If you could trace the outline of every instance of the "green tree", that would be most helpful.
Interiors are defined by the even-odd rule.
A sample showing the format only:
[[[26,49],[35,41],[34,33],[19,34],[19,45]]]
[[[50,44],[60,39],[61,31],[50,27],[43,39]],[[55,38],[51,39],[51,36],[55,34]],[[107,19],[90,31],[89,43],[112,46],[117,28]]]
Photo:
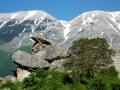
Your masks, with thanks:
[[[75,72],[78,78],[80,76],[78,75],[89,77],[94,77],[98,75],[101,71],[104,68],[108,68],[112,63],[113,62],[111,56],[115,54],[115,53],[109,46],[106,40],[101,38],[97,38],[95,39],[81,39],[77,41],[76,40],[70,48],[69,48],[68,52],[70,55],[70,56],[66,62],[64,66],[68,69],[72,70],[74,74]]]
[[[91,86],[91,89],[94,90],[106,90],[106,87],[104,82],[101,81],[103,80],[97,80],[93,82]]]
[[[112,90],[120,90],[120,83],[112,83],[111,86]]]

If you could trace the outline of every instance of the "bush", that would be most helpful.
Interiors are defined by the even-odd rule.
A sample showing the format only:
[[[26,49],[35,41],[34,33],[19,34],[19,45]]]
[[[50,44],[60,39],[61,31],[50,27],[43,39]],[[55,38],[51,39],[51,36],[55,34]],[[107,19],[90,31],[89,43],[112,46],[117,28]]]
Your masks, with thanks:
[[[103,76],[107,75],[106,76],[118,77],[118,73],[115,68],[114,66],[110,66],[110,67],[102,69],[100,75],[105,75]]]
[[[37,84],[38,83],[37,80],[36,76],[33,74],[31,74],[30,77],[24,79],[23,84],[24,82],[24,88],[31,87]]]
[[[70,48],[69,47],[68,53],[71,55],[66,62],[64,66],[68,69],[72,70],[75,73],[79,74],[79,76],[94,77],[100,74],[100,73],[103,68],[108,68],[112,63],[113,62],[111,56],[114,55],[114,51],[111,49],[110,49],[108,44],[106,40],[104,39],[99,38],[95,39],[81,39],[77,41],[76,40]]]
[[[10,81],[7,81],[7,82],[0,85],[0,90],[5,88],[5,89],[9,88],[7,89],[14,90],[23,90],[23,86],[21,82],[18,82],[14,83]]]
[[[73,46],[70,47],[68,51],[68,54],[69,52],[71,56],[70,56],[65,64],[66,69],[68,69],[72,71],[71,73],[66,73],[68,72],[63,73],[56,71],[51,71],[42,69],[38,69],[30,75],[30,77],[24,79],[23,82],[19,82],[15,83],[9,82],[0,85],[0,89],[6,88],[10,88],[10,90],[120,90],[120,81],[117,76],[118,74],[116,71],[114,66],[111,66],[112,62],[111,56],[114,55],[114,51],[113,50],[109,48],[109,46],[106,41],[106,40],[98,38],[96,39],[81,39],[73,43]]]
[[[16,88],[15,84],[9,81],[7,82],[1,86],[1,90],[3,88],[10,88],[12,90],[16,90]]]
[[[65,74],[63,78],[63,83],[66,84],[72,84],[73,83],[73,79],[70,74]]]
[[[24,79],[23,84],[25,89],[26,88],[29,90],[36,90],[34,89],[39,90],[39,89],[42,90],[63,90],[64,87],[64,90],[68,90],[66,89],[71,90],[68,88],[71,88],[71,85],[74,86],[73,83],[72,79],[68,73],[61,73],[57,71],[50,71],[41,69],[37,69],[39,70],[36,70],[36,72],[30,75],[30,77]]]
[[[97,79],[99,80],[96,80],[92,83],[91,88],[93,90],[106,90],[106,87],[104,82],[100,79],[101,80]]]
[[[51,71],[40,69],[38,69],[38,70],[30,75],[30,77],[26,78],[23,82],[19,82],[15,83],[9,82],[0,85],[0,90],[4,88],[10,88],[10,90],[119,90],[120,88],[120,81],[117,77],[113,76],[106,76],[108,75],[99,76],[92,78],[82,77],[76,76],[75,75],[76,79],[74,79],[73,75],[77,74],[75,73],[62,73],[55,71]],[[80,82],[75,81],[73,80],[78,80]]]
[[[120,90],[120,83],[111,83],[111,89],[114,90]]]

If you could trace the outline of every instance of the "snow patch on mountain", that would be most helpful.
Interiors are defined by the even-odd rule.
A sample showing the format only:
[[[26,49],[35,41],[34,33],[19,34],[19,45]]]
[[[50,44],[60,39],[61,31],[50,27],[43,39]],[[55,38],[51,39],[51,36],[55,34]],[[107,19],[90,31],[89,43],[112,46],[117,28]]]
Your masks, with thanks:
[[[120,35],[120,32],[113,26],[114,25],[108,22],[109,23],[109,27],[110,25],[114,31]]]
[[[29,18],[33,16],[38,12],[36,11],[29,11],[27,16],[25,16],[23,20],[29,19]]]
[[[11,19],[13,19],[17,17],[18,13],[14,13],[13,15],[12,13]]]
[[[24,28],[22,32],[23,34],[25,32],[26,28]]]
[[[116,22],[116,18],[119,14],[120,16],[120,12],[117,12],[113,14],[113,18],[110,19],[118,26],[118,27],[120,31],[120,25]]]
[[[105,35],[104,34],[104,32],[101,32],[101,36]]]
[[[81,24],[83,25],[87,25],[85,24],[93,22],[93,18],[99,13],[96,12],[94,13],[93,13],[91,17],[87,17],[87,14],[89,13],[84,13],[82,16],[83,23]],[[85,19],[86,18],[88,19]]]
[[[60,21],[61,23],[64,27],[63,31],[64,33],[65,40],[69,39],[68,38],[68,36],[67,36],[70,31],[71,23],[70,23],[66,21],[61,21],[63,20]]]
[[[31,33],[35,31],[35,27],[33,25],[31,28],[31,31],[32,29]]]
[[[20,23],[21,23],[33,16],[38,12],[36,11],[28,11],[27,16],[24,17],[23,20],[20,21]]]
[[[4,26],[9,20],[2,22],[1,26],[0,24],[0,29],[4,27]]]

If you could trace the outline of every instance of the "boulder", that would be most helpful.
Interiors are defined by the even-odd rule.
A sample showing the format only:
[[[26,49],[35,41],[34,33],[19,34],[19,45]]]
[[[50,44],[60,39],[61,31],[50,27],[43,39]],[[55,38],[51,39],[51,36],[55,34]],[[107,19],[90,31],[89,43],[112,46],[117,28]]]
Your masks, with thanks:
[[[64,52],[65,50],[59,46],[55,45],[49,45],[51,46],[47,46],[41,50],[41,51],[36,54],[37,55],[38,55],[42,58],[50,63],[51,63],[56,60],[58,60],[62,57],[64,57]]]
[[[17,68],[17,72],[16,73],[18,82],[19,81],[23,81],[24,78],[29,77],[30,74],[32,74],[28,71],[21,68]]]
[[[61,59],[63,60],[59,60],[52,62],[49,68],[49,70],[56,70],[62,72],[64,72],[65,69],[64,69],[63,65],[66,60],[67,59]]]
[[[57,45],[54,43],[42,37],[31,37],[35,42],[32,49],[32,53],[31,54],[23,51],[19,50],[14,53],[13,53],[12,57],[13,61],[21,67],[23,67],[27,69],[32,68],[38,68],[36,67],[43,68],[49,68],[49,70],[51,70],[55,69],[60,71],[63,70],[63,66],[62,68],[64,62],[68,56],[66,53],[66,50],[62,48],[58,45]],[[24,78],[29,76],[30,72],[27,70],[20,68],[18,68],[16,74],[17,72],[17,79],[18,81],[22,81]]]
[[[17,81],[16,77],[12,76],[7,76],[2,79],[2,83],[6,83],[7,81],[16,82]]]
[[[31,37],[35,42],[32,49],[32,54],[39,56],[39,58],[41,58],[48,61],[50,63],[51,63],[55,60],[57,59],[57,60],[61,58],[62,57],[66,57],[67,56],[66,51],[66,50],[53,42],[49,40],[44,37]]]
[[[15,52],[12,56],[12,60],[17,64],[21,66],[23,66],[33,68],[38,68],[36,67],[45,68],[50,66],[50,64],[49,63],[41,58],[40,58],[36,55],[32,55],[26,52],[19,50]]]
[[[12,55],[13,61],[19,65],[32,68],[37,68],[37,67],[41,68],[45,68],[50,67],[50,64],[54,61],[62,59],[60,58],[64,58],[68,55],[65,54],[65,50],[58,45],[57,45],[54,43],[44,38],[40,37],[33,37],[31,38],[35,41],[35,45],[34,43],[32,50],[32,54],[19,50],[17,51]]]

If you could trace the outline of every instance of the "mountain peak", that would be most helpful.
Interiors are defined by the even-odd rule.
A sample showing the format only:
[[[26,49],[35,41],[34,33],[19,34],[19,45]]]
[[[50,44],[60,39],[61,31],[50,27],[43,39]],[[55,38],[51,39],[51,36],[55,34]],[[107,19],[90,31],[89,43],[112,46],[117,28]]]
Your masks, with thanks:
[[[54,18],[54,17],[47,13],[41,10],[32,10],[30,11],[20,11],[9,13],[1,13],[0,16],[0,20],[5,20],[18,19],[18,20],[21,19],[19,20],[24,19],[22,20],[31,19],[40,19],[44,17],[48,17],[46,16],[53,18]]]
[[[114,17],[120,15],[120,11],[115,11],[111,12],[107,11],[98,10],[94,11],[91,11],[85,12],[79,15],[70,21],[73,21],[79,19],[79,18],[85,16],[83,17],[87,17],[88,15],[88,17],[92,16],[101,15],[99,14],[103,15],[101,14],[106,15],[107,15],[111,17]]]
[[[106,39],[111,46],[112,47],[116,50],[120,50],[119,42],[120,40],[120,13],[119,11],[113,12],[99,11],[101,10],[93,11],[86,12],[82,14],[81,14],[77,17],[74,19],[70,21],[67,21],[59,20],[53,17],[47,13],[43,11],[35,10],[31,10],[33,11],[21,11],[12,13],[8,13],[0,14],[0,39],[2,39],[2,41],[10,42],[12,42],[5,45],[6,46],[7,45],[12,47],[15,42],[17,49],[18,47],[18,43],[20,43],[19,46],[23,46],[23,45],[25,41],[25,45],[29,44],[27,43],[30,37],[35,35],[37,36],[42,35],[47,38],[60,45],[66,48],[67,47],[68,47],[73,43],[71,42],[80,38],[89,38],[102,37]],[[5,38],[8,37],[10,38]]]

